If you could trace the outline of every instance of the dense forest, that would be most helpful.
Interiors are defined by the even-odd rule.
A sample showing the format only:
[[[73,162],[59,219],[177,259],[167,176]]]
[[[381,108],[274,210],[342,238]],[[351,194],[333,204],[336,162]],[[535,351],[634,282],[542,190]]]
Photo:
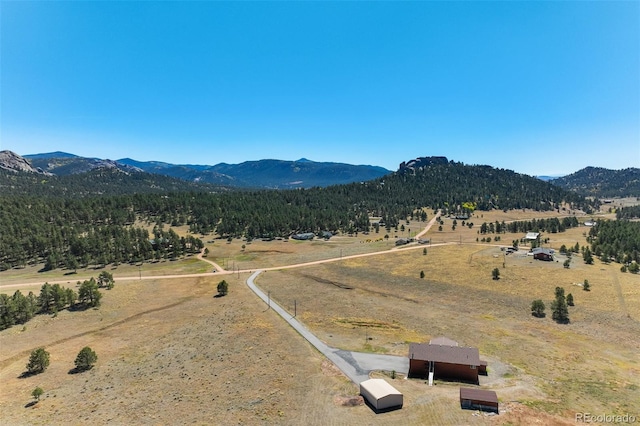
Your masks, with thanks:
[[[640,218],[640,205],[635,205],[637,206],[633,206],[625,207],[621,208],[616,211],[616,217],[618,220],[623,219],[633,219]]]
[[[573,191],[585,196],[591,196],[603,198],[622,197],[640,197],[640,168],[630,168],[619,170],[613,170],[597,167],[587,167],[572,174],[550,181],[555,185],[557,185],[565,189]]]
[[[493,233],[507,233],[545,232],[554,233],[563,232],[567,229],[579,226],[579,223],[576,217],[566,217],[561,219],[556,218],[538,219],[534,219],[526,221],[513,221],[508,223],[495,221],[494,223],[482,223],[480,230],[480,234]]]
[[[593,206],[580,196],[534,178],[506,170],[450,162],[401,173],[395,173],[372,181],[321,188],[275,191],[167,192],[146,183],[154,175],[103,170],[75,176],[64,184],[49,177],[0,173],[0,183],[6,188],[7,180],[19,182],[13,195],[2,190],[0,220],[0,265],[3,269],[44,261],[46,268],[65,267],[72,270],[80,266],[174,258],[200,251],[202,241],[196,237],[179,238],[172,230],[164,231],[162,226],[188,225],[193,235],[213,234],[223,238],[243,237],[252,238],[287,237],[294,233],[327,231],[351,234],[370,230],[369,216],[380,216],[388,229],[409,217],[427,220],[423,207],[442,209],[447,213],[468,213],[474,210],[511,209],[558,210],[562,208],[591,210]],[[153,235],[135,225],[137,219],[156,225]],[[125,195],[95,195],[95,187],[107,194],[120,193]],[[126,194],[138,186],[138,193]]]
[[[221,192],[228,191],[225,187],[186,181],[170,177],[141,172],[127,172],[114,168],[99,168],[85,173],[60,176],[54,176],[32,173],[15,172],[0,169],[0,194],[5,195],[20,195],[44,197],[48,198],[69,197],[73,198],[143,193],[154,193],[159,194],[172,191],[186,191]]]
[[[640,222],[633,222],[625,220],[601,220],[589,231],[588,241],[591,245],[591,251],[603,261],[608,263],[614,261],[622,264],[628,266],[635,262],[631,269],[632,272],[637,272],[637,264],[640,263]]]

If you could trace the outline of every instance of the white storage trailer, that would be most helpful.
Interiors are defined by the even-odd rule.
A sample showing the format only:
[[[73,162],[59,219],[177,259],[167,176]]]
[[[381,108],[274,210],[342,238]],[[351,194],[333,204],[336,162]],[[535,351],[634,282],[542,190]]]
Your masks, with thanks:
[[[403,404],[403,395],[397,390],[383,379],[370,379],[360,383],[360,394],[367,400],[369,404],[377,410],[383,410],[391,408],[401,408]]]

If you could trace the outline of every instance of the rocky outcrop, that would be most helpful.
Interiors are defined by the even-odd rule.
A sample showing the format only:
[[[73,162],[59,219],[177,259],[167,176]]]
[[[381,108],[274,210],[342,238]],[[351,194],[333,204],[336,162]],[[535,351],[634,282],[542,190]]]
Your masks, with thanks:
[[[442,165],[448,163],[448,158],[441,156],[433,156],[429,157],[419,157],[415,159],[411,160],[407,162],[402,162],[399,166],[398,172],[403,173],[412,173],[419,169],[433,165]]]
[[[41,169],[33,167],[30,161],[13,152],[8,150],[3,150],[5,151],[0,151],[0,168],[6,170],[14,172],[24,172],[44,174],[49,174],[42,171]]]

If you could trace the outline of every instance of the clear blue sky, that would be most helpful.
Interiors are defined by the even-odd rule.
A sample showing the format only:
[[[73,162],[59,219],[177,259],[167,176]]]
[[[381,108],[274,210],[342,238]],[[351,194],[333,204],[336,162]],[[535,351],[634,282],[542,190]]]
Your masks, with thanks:
[[[640,3],[636,1],[436,2],[48,2],[4,2],[0,3],[0,147],[23,155],[60,150],[84,156],[203,164],[232,163],[269,158],[295,160],[304,157],[314,160],[378,165],[395,170],[400,162],[420,156],[441,155],[470,164],[486,164],[529,174],[566,174],[590,165],[612,168],[640,167]]]

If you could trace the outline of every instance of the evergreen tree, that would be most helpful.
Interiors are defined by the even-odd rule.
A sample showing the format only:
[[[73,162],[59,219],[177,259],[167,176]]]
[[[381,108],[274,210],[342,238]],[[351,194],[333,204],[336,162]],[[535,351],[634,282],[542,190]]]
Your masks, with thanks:
[[[77,371],[85,371],[91,369],[97,360],[97,356],[95,352],[89,347],[84,347],[78,354],[76,358],[74,363]]]
[[[537,299],[539,300],[534,300],[531,305],[531,311],[533,316],[539,317],[543,317],[545,316],[545,312],[544,312],[546,307],[544,303],[541,299]]]
[[[552,317],[556,322],[565,324],[569,322],[569,315],[568,310],[564,289],[560,287],[556,287],[555,294],[555,299],[551,305],[552,313]]]
[[[223,280],[218,284],[217,289],[218,293],[220,296],[224,296],[228,294],[228,283],[224,280]]]
[[[99,291],[97,283],[93,277],[89,280],[85,280],[80,286],[78,297],[80,302],[88,306],[94,307],[99,306],[102,295]]]
[[[499,268],[494,268],[492,271],[492,276],[494,280],[499,280],[500,278],[500,272]]]
[[[50,361],[50,354],[43,348],[39,348],[31,352],[28,364],[26,365],[27,373],[30,374],[36,374],[44,372],[48,368]]]
[[[113,288],[114,286],[114,282],[113,275],[110,273],[106,271],[102,271],[99,275],[98,279],[98,283],[99,287],[105,287],[109,290]]]

